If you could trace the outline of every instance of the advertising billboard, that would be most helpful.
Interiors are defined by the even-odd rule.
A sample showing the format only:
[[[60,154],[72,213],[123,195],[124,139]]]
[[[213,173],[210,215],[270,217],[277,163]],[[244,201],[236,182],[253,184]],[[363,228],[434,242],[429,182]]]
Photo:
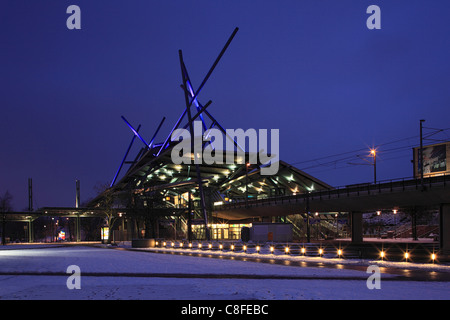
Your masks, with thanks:
[[[445,142],[445,143],[423,146],[423,152],[422,150],[423,160],[423,176],[426,177],[435,176],[445,174],[450,174],[450,142]],[[414,160],[414,177],[419,178],[421,174],[422,165],[420,161],[420,147],[413,148]]]

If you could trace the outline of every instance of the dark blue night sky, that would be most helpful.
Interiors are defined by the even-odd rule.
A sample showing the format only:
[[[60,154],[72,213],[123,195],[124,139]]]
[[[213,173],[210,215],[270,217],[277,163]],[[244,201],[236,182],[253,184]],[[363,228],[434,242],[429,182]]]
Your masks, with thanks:
[[[377,171],[379,180],[412,176],[412,148],[419,144],[419,119],[426,119],[425,126],[440,129],[450,128],[450,22],[450,1],[386,1],[315,0],[276,1],[144,0],[122,1],[48,0],[44,1],[2,0],[0,14],[1,63],[0,76],[0,194],[8,190],[14,197],[14,210],[27,208],[27,178],[33,178],[34,209],[45,206],[73,206],[75,202],[75,180],[80,179],[82,201],[95,195],[94,186],[99,183],[110,183],[133,134],[121,119],[122,114],[134,125],[142,124],[141,134],[149,140],[163,116],[167,118],[157,140],[163,140],[185,107],[178,56],[181,48],[194,86],[198,86],[235,27],[239,27],[239,31],[199,97],[201,102],[214,101],[209,110],[225,128],[280,128],[280,158],[334,186],[373,181],[372,166],[348,164],[365,162],[371,146],[378,146]],[[381,30],[368,30],[366,7],[376,3],[381,9]],[[81,30],[68,30],[66,8],[73,3],[81,8]],[[450,140],[450,131],[446,130],[432,138]]]

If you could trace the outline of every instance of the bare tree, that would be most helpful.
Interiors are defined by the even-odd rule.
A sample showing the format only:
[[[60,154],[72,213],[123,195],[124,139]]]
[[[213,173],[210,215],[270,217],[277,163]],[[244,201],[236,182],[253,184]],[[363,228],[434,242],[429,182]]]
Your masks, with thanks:
[[[102,194],[102,197],[98,205],[103,209],[103,213],[105,214],[105,219],[110,231],[108,238],[107,243],[111,243],[111,238],[113,226],[116,220],[115,211],[114,206],[117,199],[115,195],[111,192],[107,183],[102,184],[100,183],[93,188],[100,194]]]

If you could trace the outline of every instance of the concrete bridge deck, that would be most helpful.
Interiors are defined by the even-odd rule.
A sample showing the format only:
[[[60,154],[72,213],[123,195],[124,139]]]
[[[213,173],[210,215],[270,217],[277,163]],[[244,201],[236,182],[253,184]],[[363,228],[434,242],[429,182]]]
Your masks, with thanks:
[[[404,179],[374,184],[366,184],[300,194],[274,197],[263,199],[251,199],[247,201],[227,203],[214,208],[214,215],[227,219],[240,219],[251,216],[255,217],[282,216],[300,213],[323,212],[348,212],[352,220],[352,241],[358,243],[363,241],[362,228],[362,213],[387,210],[391,212],[395,209],[412,213],[422,211],[435,210],[440,212],[440,245],[443,252],[450,255],[450,175],[442,175],[421,179]]]

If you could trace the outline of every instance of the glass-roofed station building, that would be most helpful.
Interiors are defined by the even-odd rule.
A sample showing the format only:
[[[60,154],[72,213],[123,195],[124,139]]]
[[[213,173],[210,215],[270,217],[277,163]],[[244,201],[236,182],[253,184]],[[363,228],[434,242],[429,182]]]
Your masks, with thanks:
[[[209,111],[210,101],[203,105],[199,102],[198,95],[212,72],[237,32],[237,27],[229,39],[198,89],[194,90],[185,65],[181,50],[179,54],[182,79],[182,87],[185,97],[186,105],[182,114],[162,143],[154,143],[165,117],[149,143],[139,134],[139,127],[135,127],[122,117],[133,133],[131,142],[111,186],[90,202],[89,207],[95,207],[122,213],[127,218],[110,227],[140,233],[148,237],[181,237],[215,239],[238,239],[243,226],[255,221],[274,222],[285,221],[276,212],[260,214],[254,212],[235,215],[231,211],[215,210],[225,204],[242,203],[249,204],[252,200],[307,193],[313,191],[331,189],[329,185],[280,160],[274,146],[278,133],[271,133],[271,155],[267,155],[268,145],[268,131],[245,130],[239,129],[231,131],[225,129]],[[139,143],[142,147],[132,161],[127,161],[132,143]],[[125,174],[119,175],[124,165],[131,163]],[[124,220],[129,221],[125,227]]]
[[[225,204],[237,203],[241,204],[250,203],[255,199],[265,199],[273,197],[306,193],[315,190],[324,190],[332,187],[280,160],[277,174],[269,176],[262,175],[260,165],[246,162],[234,164],[191,165],[187,164],[175,164],[171,161],[170,150],[155,156],[161,146],[157,144],[154,148],[147,150],[146,154],[132,167],[124,177],[92,201],[90,205],[101,207],[113,206],[117,209],[123,209],[124,215],[134,221],[133,228],[142,232],[142,236],[179,238],[187,237],[190,225],[194,239],[207,239],[206,229],[211,239],[239,239],[242,227],[254,222],[285,222],[285,217],[277,216],[275,210],[273,215],[260,215],[253,213],[236,215],[231,211],[219,211],[215,209]]]

